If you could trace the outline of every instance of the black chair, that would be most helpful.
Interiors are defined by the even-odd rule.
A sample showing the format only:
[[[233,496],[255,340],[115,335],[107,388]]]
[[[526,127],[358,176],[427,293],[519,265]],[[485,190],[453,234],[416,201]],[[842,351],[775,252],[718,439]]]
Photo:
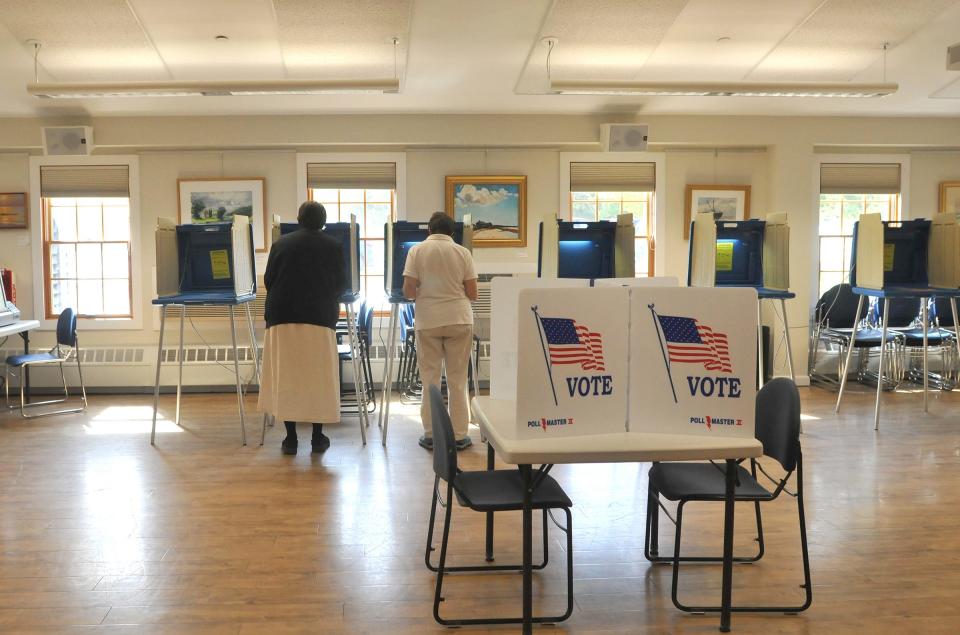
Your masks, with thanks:
[[[374,382],[370,354],[373,343],[372,339],[374,310],[372,306],[364,300],[361,304],[358,316],[358,327],[360,343],[361,366],[364,377],[366,389],[366,398],[368,406],[368,412],[374,412],[376,405]]]
[[[850,345],[859,297],[853,292],[850,284],[844,283],[832,287],[822,295],[815,306],[814,319],[809,350],[808,373],[812,381],[838,386],[847,349]],[[882,341],[882,333],[880,329],[866,326],[864,316],[853,347],[860,353],[856,369],[857,380],[869,384],[876,380],[875,374],[868,371],[868,351],[879,348]],[[895,330],[887,333],[888,358],[895,361],[890,366],[894,371],[885,375],[885,389],[890,390],[895,388],[900,379],[899,349],[903,346],[903,336]],[[836,379],[817,370],[818,356],[821,344],[825,344],[829,349],[836,348],[838,369]]]
[[[5,388],[7,408],[18,408],[10,405],[9,389],[11,376],[19,370],[20,377],[20,399],[19,408],[22,418],[34,418],[60,414],[84,412],[87,407],[87,398],[82,373],[79,344],[77,334],[77,316],[73,308],[65,308],[58,317],[56,332],[57,344],[47,352],[39,353],[30,353],[11,356],[6,359],[7,370]],[[26,403],[24,374],[28,368],[36,366],[58,365],[64,392],[64,398],[37,402]],[[49,411],[31,415],[26,413],[29,408],[67,402],[70,397],[64,371],[64,364],[72,361],[76,362],[80,382],[82,406]]]
[[[522,623],[522,618],[496,617],[464,619],[445,619],[440,616],[440,604],[443,600],[442,585],[445,574],[455,572],[522,571],[522,565],[487,565],[446,567],[448,541],[454,495],[461,506],[483,513],[521,511],[523,506],[523,480],[519,469],[463,472],[457,466],[457,454],[453,429],[439,386],[430,385],[427,396],[431,401],[432,430],[434,443],[433,460],[435,476],[425,556],[426,567],[437,574],[434,603],[434,617],[438,623],[449,626],[509,624]],[[573,606],[572,549],[572,503],[556,480],[544,473],[539,474],[540,481],[532,495],[532,509],[543,511],[543,562],[531,568],[542,569],[548,565],[548,516],[567,537],[567,605],[565,613],[557,616],[532,618],[535,623],[553,623],[565,620],[571,615]],[[438,503],[446,508],[438,563],[435,567],[431,561],[434,528]],[[562,509],[566,516],[566,527],[561,526],[551,514],[553,509]],[[445,493],[441,497],[440,480],[446,483]],[[487,559],[492,562],[492,550]]]
[[[805,589],[805,601],[799,606],[734,606],[731,610],[739,612],[770,612],[799,613],[810,607],[812,600],[812,590],[804,510],[802,460],[800,441],[800,397],[794,382],[786,378],[776,378],[765,384],[758,394],[756,408],[756,435],[763,445],[764,455],[779,463],[785,474],[779,479],[772,478],[758,461],[751,459],[751,470],[738,465],[735,501],[751,502],[755,505],[759,548],[755,556],[733,558],[740,562],[755,562],[764,555],[760,503],[775,501],[783,491],[797,499],[804,582],[801,587]],[[680,553],[683,509],[687,502],[723,502],[725,498],[726,465],[710,463],[655,463],[649,472],[649,492],[645,554],[651,562],[671,562],[673,567],[671,600],[678,609],[688,612],[720,612],[721,606],[686,606],[678,598],[679,567],[681,562],[722,562],[721,557],[682,557]],[[658,517],[661,497],[677,503],[674,557],[659,557],[657,550]],[[772,492],[764,488],[757,480],[758,470],[776,486]],[[796,470],[796,494],[789,492],[785,487]]]
[[[922,315],[922,303],[928,300],[904,299],[891,299],[888,315],[888,327],[893,329],[903,337],[903,344],[906,348],[907,361],[904,376],[910,381],[916,384],[923,384],[922,354],[924,345]],[[938,349],[941,359],[941,373],[928,372],[928,382],[935,388],[948,391],[955,387],[954,372],[954,333],[940,326],[937,320],[936,304],[928,305],[927,330],[927,349]],[[882,298],[876,302],[875,319],[879,319],[882,314],[886,301]],[[946,312],[952,322],[949,300],[946,304]]]

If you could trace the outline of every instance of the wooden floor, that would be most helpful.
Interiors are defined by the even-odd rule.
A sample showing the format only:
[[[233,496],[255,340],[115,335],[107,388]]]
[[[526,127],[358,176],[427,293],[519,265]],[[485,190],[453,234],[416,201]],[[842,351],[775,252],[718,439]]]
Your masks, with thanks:
[[[420,425],[413,408],[396,406],[388,449],[375,442],[363,448],[353,419],[329,432],[333,446],[323,457],[311,457],[305,426],[298,457],[280,455],[281,429],[270,429],[265,447],[241,447],[230,395],[185,397],[183,430],[162,421],[156,449],[148,444],[150,401],[144,397],[92,397],[90,413],[27,421],[0,413],[0,633],[440,633],[431,615],[434,576],[422,564],[432,476],[430,455],[416,445]],[[937,395],[923,416],[918,393],[888,396],[880,433],[872,431],[872,395],[862,389],[849,395],[840,416],[832,414],[833,392],[803,389],[807,506],[814,588],[814,606],[802,616],[733,616],[735,633],[960,633],[960,393]],[[669,604],[669,567],[651,566],[642,557],[647,465],[558,466],[553,473],[574,499],[575,612],[567,623],[541,632],[716,633],[717,618],[681,614]],[[795,504],[788,498],[765,508],[768,555],[759,564],[734,567],[735,601],[799,601],[801,576]],[[448,615],[515,614],[520,610],[518,574],[451,576],[443,609]],[[710,505],[688,511],[684,543],[700,553],[720,549],[720,509]],[[559,609],[564,595],[561,533],[551,533],[553,564],[535,578],[536,609]],[[457,509],[454,515],[453,558],[460,562],[482,559],[482,515]],[[683,573],[686,597],[717,600],[720,572],[715,566],[688,566]],[[519,522],[508,515],[497,521],[498,561],[518,559]],[[751,549],[750,508],[737,512],[739,550]],[[480,443],[462,456],[464,468],[481,469],[486,451]],[[251,417],[247,438],[259,440],[258,418]],[[514,632],[514,628],[464,629],[463,633]],[[171,417],[173,399],[165,398],[161,408]],[[663,546],[673,544],[664,528]]]

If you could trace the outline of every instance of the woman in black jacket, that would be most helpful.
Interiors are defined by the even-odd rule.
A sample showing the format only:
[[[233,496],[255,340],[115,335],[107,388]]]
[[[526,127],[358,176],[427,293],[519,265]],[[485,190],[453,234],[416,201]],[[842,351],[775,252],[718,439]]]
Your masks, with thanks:
[[[284,454],[296,455],[298,442],[295,422],[306,421],[313,423],[312,448],[314,453],[324,452],[331,443],[322,431],[323,424],[340,422],[339,369],[335,329],[339,314],[339,299],[347,286],[342,250],[339,241],[320,231],[326,222],[326,211],[320,203],[309,201],[300,206],[298,214],[299,229],[276,240],[271,248],[264,279],[267,291],[265,315],[267,329],[264,342],[263,369],[259,400],[261,411],[285,422],[287,435],[281,446]]]

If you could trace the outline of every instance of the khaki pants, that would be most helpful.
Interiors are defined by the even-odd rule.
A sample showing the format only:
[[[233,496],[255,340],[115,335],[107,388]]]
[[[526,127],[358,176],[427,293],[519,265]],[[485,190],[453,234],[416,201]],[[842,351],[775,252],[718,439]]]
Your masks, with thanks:
[[[416,331],[417,345],[417,359],[423,390],[423,398],[421,408],[421,416],[425,437],[432,438],[432,429],[428,390],[430,385],[440,385],[441,375],[441,363],[445,367],[450,415],[456,439],[461,439],[467,436],[469,421],[469,413],[467,383],[471,349],[473,344],[473,326],[460,324]]]

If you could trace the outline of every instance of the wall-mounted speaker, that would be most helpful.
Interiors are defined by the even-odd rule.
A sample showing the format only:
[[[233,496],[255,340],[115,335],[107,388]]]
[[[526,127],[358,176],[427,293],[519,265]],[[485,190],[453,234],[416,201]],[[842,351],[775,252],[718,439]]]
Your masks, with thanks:
[[[46,127],[42,128],[44,153],[50,156],[90,155],[93,150],[93,128],[88,126],[62,126],[60,127]]]
[[[620,152],[645,151],[647,147],[648,135],[648,126],[644,124],[602,124],[601,129],[601,147],[604,152]]]

